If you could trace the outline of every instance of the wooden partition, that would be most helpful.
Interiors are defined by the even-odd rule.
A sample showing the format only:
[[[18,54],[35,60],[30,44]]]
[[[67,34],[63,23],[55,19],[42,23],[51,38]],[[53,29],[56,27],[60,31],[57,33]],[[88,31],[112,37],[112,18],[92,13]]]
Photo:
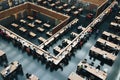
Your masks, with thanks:
[[[52,17],[63,21],[64,20],[70,16],[64,15],[62,14],[52,10],[48,9],[44,7],[40,6],[30,3],[28,3],[29,8],[28,6],[28,8],[33,9],[39,12],[44,13],[44,14]]]
[[[67,19],[63,21],[55,27],[53,28],[52,33],[53,35],[61,29],[68,23],[69,19]]]
[[[38,6],[31,3],[28,3],[28,10],[30,11],[36,10],[34,11],[40,12],[40,13],[45,15],[51,18],[52,19],[56,19],[62,22],[59,23],[59,24],[52,29],[52,34],[54,34],[62,28],[68,23],[70,17],[66,15],[59,13],[56,12],[41,6]],[[29,12],[31,13],[33,12]],[[30,10],[31,9],[33,10]]]
[[[36,11],[38,13],[44,14],[45,15],[54,20],[54,21],[57,20],[62,21],[58,24],[56,25],[58,26],[54,26],[56,27],[52,29],[52,34],[54,34],[58,31],[68,23],[70,17],[68,16],[57,12],[46,8],[41,6],[39,6],[29,2],[27,2],[25,3],[20,5],[12,8],[10,9],[8,9],[4,11],[0,12],[0,20],[1,20],[8,17],[12,15],[14,15],[15,19],[19,19],[23,17],[22,16],[24,16],[25,15],[22,15],[24,10],[25,11],[27,12],[27,15],[29,15],[33,16],[33,13],[32,15],[33,11]],[[21,17],[19,16],[20,15],[21,15]]]
[[[27,5],[28,4],[23,4],[18,6],[5,10],[0,12],[0,20],[2,20],[2,19],[12,15],[20,12],[26,9]]]

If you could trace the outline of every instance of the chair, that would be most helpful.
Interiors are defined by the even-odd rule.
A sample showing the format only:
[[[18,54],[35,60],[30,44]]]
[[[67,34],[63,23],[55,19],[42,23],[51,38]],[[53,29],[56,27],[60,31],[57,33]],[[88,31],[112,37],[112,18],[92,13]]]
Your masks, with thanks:
[[[99,65],[95,68],[98,69],[100,70],[100,65]]]
[[[26,76],[28,79],[31,74],[27,73],[26,72]]]
[[[90,62],[92,63],[89,65],[94,66],[94,62]]]

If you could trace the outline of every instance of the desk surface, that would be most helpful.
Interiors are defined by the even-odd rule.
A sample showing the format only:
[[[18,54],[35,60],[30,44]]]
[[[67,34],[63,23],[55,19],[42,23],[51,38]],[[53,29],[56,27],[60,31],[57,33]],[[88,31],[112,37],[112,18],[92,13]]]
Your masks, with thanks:
[[[42,42],[45,42],[47,40],[45,38],[41,37],[39,37],[38,40]]]
[[[53,3],[49,5],[52,7],[56,5]]]
[[[45,31],[44,30],[43,28],[39,27],[36,29],[39,30],[41,32]]]
[[[111,22],[110,25],[112,26],[116,26],[114,27],[118,26],[118,24],[114,22]]]
[[[116,48],[119,49],[120,49],[120,47],[117,45],[113,43],[108,41],[101,38],[100,38],[96,41],[102,43],[103,45],[106,41],[106,45],[112,48],[118,47]]]
[[[116,39],[120,41],[120,36],[118,36],[112,33],[105,31],[101,34],[108,36],[110,36],[111,34],[112,38],[118,37]]]
[[[77,7],[73,6],[72,5],[71,9],[75,9]]]
[[[52,36],[52,32],[48,32],[50,31],[46,32],[46,33],[48,36]]]
[[[59,46],[55,46],[54,49],[56,51],[59,53],[62,51],[60,47]]]
[[[63,9],[63,6],[59,6],[58,8],[59,10]]]
[[[84,78],[83,78],[74,72],[73,72],[69,75],[68,79],[73,80],[84,80]]]
[[[72,41],[68,40],[69,39],[65,39],[63,40],[69,44],[71,44]]]
[[[35,27],[35,25],[31,23],[30,23],[27,25],[33,28]]]
[[[64,5],[63,3],[63,7],[65,7],[69,5],[65,3]]]
[[[6,53],[4,51],[0,50],[0,57],[4,55]]]
[[[37,19],[36,18],[35,22],[40,24],[41,22],[42,24],[42,21]]]
[[[66,9],[67,12],[70,12],[72,10],[70,9]]]
[[[58,2],[55,2],[55,4],[60,4],[60,1],[56,1]]]
[[[79,12],[83,11],[83,8],[79,8],[78,10]]]
[[[50,24],[44,23],[43,25],[48,28],[50,27]]]
[[[106,80],[107,74],[106,72],[99,70],[92,66],[87,63],[83,63],[81,62],[77,65],[79,66],[83,66],[83,69],[94,75],[103,80]],[[85,68],[85,66],[86,66],[86,67]]]
[[[31,16],[26,17],[31,20],[35,19]]]
[[[18,24],[14,23],[10,24],[15,27],[18,27]]]
[[[20,31],[24,32],[28,31],[23,27],[19,28]]]
[[[43,1],[43,4],[46,4],[47,2],[48,1]]]
[[[98,54],[102,55],[102,56],[106,54],[106,58],[107,58],[113,61],[115,60],[117,56],[113,55],[113,54],[106,51],[99,49],[101,48],[97,48],[93,46],[92,46],[90,50],[96,54]]]
[[[73,14],[75,15],[79,14],[79,11],[74,11]]]
[[[25,23],[26,23],[26,21],[22,19],[21,18],[20,22]]]
[[[71,35],[77,36],[80,35],[74,32],[72,32]]]
[[[31,37],[35,37],[37,35],[35,33],[31,32],[29,32],[29,34]]]
[[[14,64],[11,64],[0,72],[3,77],[5,77],[13,72],[18,68],[19,64],[19,62],[17,61],[13,61],[15,62],[11,62]],[[8,71],[9,69],[9,73]]]
[[[115,16],[115,19],[120,20],[120,17],[119,16]]]

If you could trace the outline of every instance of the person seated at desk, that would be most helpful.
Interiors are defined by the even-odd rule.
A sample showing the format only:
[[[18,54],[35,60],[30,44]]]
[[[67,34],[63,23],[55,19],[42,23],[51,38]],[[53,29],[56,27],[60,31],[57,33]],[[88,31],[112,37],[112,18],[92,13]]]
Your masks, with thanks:
[[[116,47],[111,50],[113,50],[112,54],[113,52],[113,55],[117,55],[119,50],[118,49],[117,47]]]
[[[0,34],[1,36],[3,32],[1,28],[0,30]]]
[[[105,60],[107,58],[107,54],[104,54],[103,57]]]
[[[31,75],[32,74],[26,73],[26,77],[29,78]]]
[[[3,36],[6,34],[6,30],[5,29],[1,29],[0,31],[0,35]]]
[[[104,50],[105,50],[107,45],[106,46],[107,42],[103,42],[105,43],[101,45],[103,45],[102,48]]]
[[[112,42],[118,44],[119,40],[118,42],[117,37],[116,37],[112,39]]]
[[[77,31],[79,34],[82,30],[82,25],[80,26],[78,26]]]
[[[63,46],[62,45],[58,45],[58,48],[59,46],[62,50]]]
[[[64,40],[63,39],[62,44],[63,46],[67,46],[69,44]]]
[[[98,69],[100,70],[100,65],[99,65],[95,68]]]
[[[11,38],[9,34],[8,35],[5,29],[1,29],[3,30],[0,30],[0,35],[5,39],[8,41],[12,39]]]
[[[16,43],[19,48],[23,48],[22,47],[21,39],[19,38],[18,37],[16,41],[18,41]]]
[[[70,39],[74,39],[76,36],[73,34],[71,34],[70,37]]]
[[[41,59],[42,64],[46,63],[47,59],[46,59],[44,54],[42,54]]]
[[[112,41],[112,36],[111,35],[107,37],[108,42],[109,41]]]
[[[36,51],[33,45],[31,45],[29,46],[30,50],[30,53],[34,54],[35,52],[36,54]]]

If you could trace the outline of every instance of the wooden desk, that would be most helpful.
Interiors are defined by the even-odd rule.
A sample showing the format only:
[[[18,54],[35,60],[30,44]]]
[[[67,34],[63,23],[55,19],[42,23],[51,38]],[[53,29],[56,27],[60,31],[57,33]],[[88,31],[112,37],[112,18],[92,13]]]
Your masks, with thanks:
[[[65,10],[67,13],[71,12],[71,9],[67,9]]]
[[[56,5],[53,3],[49,5],[52,7],[54,7]]]
[[[115,60],[117,56],[113,55],[113,54],[106,51],[99,49],[101,48],[97,48],[93,46],[92,46],[90,50],[90,54],[91,54],[95,55],[93,54],[104,56],[106,53],[106,59],[111,59],[109,60],[115,61]]]
[[[117,20],[120,20],[120,17],[119,16],[115,16],[116,21]]]
[[[26,80],[38,80],[40,79],[36,76],[32,74],[33,75],[29,76],[30,77]]]
[[[115,26],[116,28],[118,25],[118,24],[114,22],[111,22],[110,25],[111,27]]]
[[[74,72],[73,72],[69,75],[68,79],[71,80],[84,80],[84,78],[83,78],[79,75]]]
[[[52,2],[52,0],[48,0],[48,2]]]
[[[39,49],[36,49],[37,54],[39,55],[43,55],[45,53]]]
[[[59,33],[57,34],[53,37],[58,38],[59,35],[61,35]]]
[[[20,22],[25,24],[27,22],[25,20],[21,19]]]
[[[28,25],[29,27],[34,28],[36,26],[34,24],[30,23]]]
[[[51,42],[55,40],[54,39],[53,37],[49,39],[45,42],[45,45],[47,45]]]
[[[111,35],[113,39],[114,38],[117,37],[116,39],[119,41],[120,41],[120,36],[118,36],[112,33],[105,31],[102,33],[102,35],[107,36],[107,37]]]
[[[8,79],[10,75],[11,77],[14,73],[16,71],[19,69],[22,69],[19,67],[21,67],[18,61],[15,61],[13,62],[8,66],[0,72],[1,76],[2,74],[3,79],[7,79],[6,78]]]
[[[34,21],[39,24],[43,22],[42,21],[37,19]]]
[[[63,4],[63,6],[64,8],[68,6],[68,4]]]
[[[27,30],[28,29],[23,28],[25,27],[20,27],[19,30],[25,33]]]
[[[52,36],[52,32],[48,32],[50,31],[46,32],[47,37],[48,36]]]
[[[67,44],[71,44],[72,41],[68,40],[69,39],[64,39],[64,40]]]
[[[78,65],[79,67],[83,66],[83,68],[81,68],[88,72],[92,74],[94,76],[98,77],[99,79],[106,80],[107,74],[106,72],[99,70],[92,66],[87,63],[83,63],[81,61]]]
[[[31,16],[26,17],[31,20],[35,19]]]
[[[44,6],[46,3],[47,5],[47,1],[43,1]]]
[[[39,27],[37,29],[38,31],[43,32],[45,30],[43,28]]]
[[[73,6],[71,8],[72,10],[76,8],[77,7]]]
[[[45,38],[41,37],[39,37],[38,40],[42,42],[45,42],[47,40]]]
[[[8,31],[6,31],[7,36],[8,34],[13,40],[16,36],[13,34],[12,34]]]
[[[53,47],[55,48],[53,49],[55,53],[60,53],[62,51],[60,47],[56,46],[57,47]]]
[[[29,32],[29,35],[32,37],[36,37],[36,34],[32,32]]]
[[[72,32],[71,35],[76,36],[80,35],[74,32]]]
[[[120,49],[120,47],[117,45],[113,43],[108,41],[101,38],[100,38],[96,41],[102,44],[104,44],[106,41],[106,45],[112,48],[118,47],[116,48],[119,49]]]
[[[40,3],[44,0],[37,0],[38,3]]]
[[[74,15],[78,15],[79,13],[79,11],[74,11],[73,13]]]
[[[50,28],[50,25],[46,23],[43,24],[43,25],[48,28]]]
[[[64,9],[63,8],[63,6],[56,7],[60,10]]]
[[[59,5],[60,3],[60,1],[55,2],[56,5]]]
[[[80,8],[78,10],[80,14],[83,10],[83,8]]]
[[[16,28],[18,27],[18,24],[14,23],[11,24],[11,25]]]
[[[63,34],[65,30],[63,28],[61,31],[60,29],[60,34]]]

